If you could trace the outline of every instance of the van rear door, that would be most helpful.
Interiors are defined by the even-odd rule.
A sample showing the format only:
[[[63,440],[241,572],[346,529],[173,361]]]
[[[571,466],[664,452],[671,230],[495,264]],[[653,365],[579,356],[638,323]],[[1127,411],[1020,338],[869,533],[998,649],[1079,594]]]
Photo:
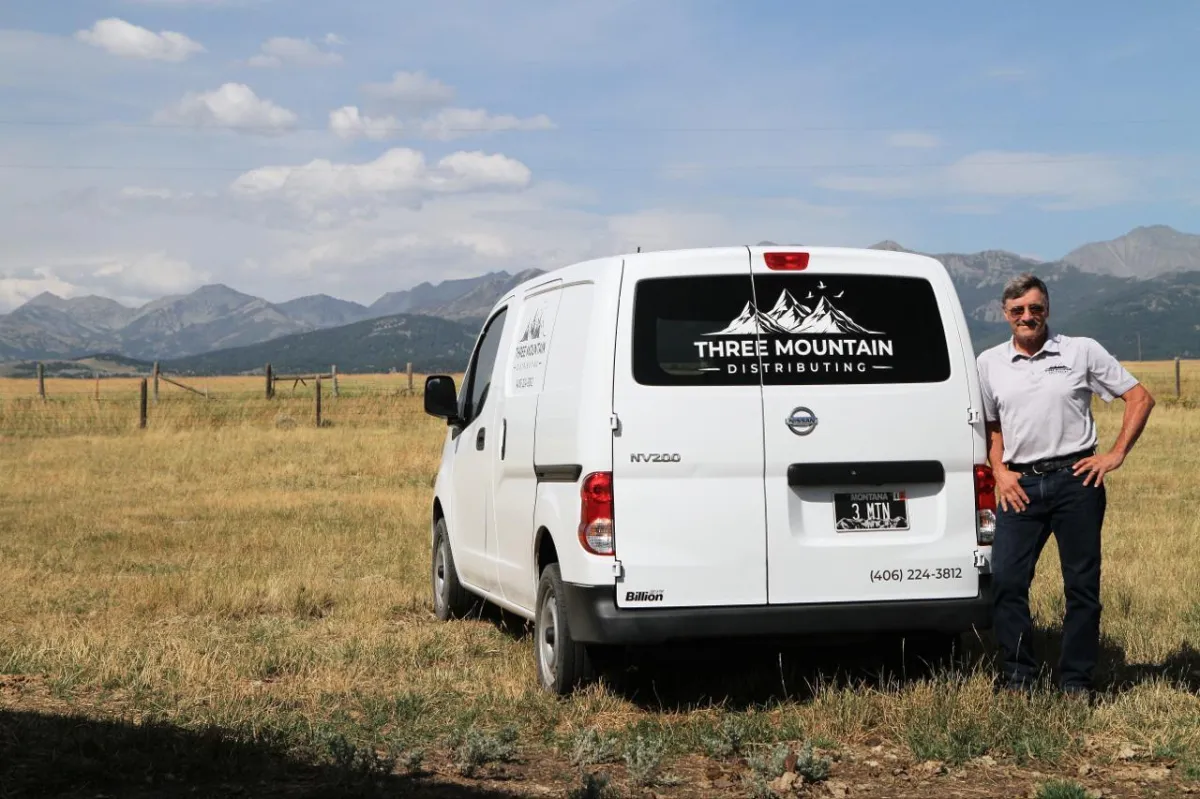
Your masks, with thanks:
[[[941,264],[917,256],[809,250],[807,263],[751,247],[751,262],[765,353],[762,357],[767,528],[768,600],[772,604],[964,597],[977,594],[973,427],[969,424],[970,386],[954,289]]]
[[[725,370],[718,362],[725,353],[738,362],[753,359],[758,335],[751,320],[734,320],[737,335],[716,336],[747,303],[752,287],[747,249],[639,255],[624,264],[615,349],[613,405],[618,420],[613,439],[614,550],[624,572],[617,585],[617,605],[623,608],[765,604],[767,563],[763,471],[762,389],[757,375]]]

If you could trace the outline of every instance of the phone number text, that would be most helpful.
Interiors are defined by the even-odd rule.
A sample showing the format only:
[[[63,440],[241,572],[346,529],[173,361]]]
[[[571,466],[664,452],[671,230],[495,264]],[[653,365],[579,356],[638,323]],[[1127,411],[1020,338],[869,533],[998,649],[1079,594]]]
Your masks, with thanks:
[[[933,568],[926,568],[892,569],[870,570],[870,579],[871,583],[882,582],[897,582],[935,580],[954,580],[963,578],[963,569],[961,567]]]

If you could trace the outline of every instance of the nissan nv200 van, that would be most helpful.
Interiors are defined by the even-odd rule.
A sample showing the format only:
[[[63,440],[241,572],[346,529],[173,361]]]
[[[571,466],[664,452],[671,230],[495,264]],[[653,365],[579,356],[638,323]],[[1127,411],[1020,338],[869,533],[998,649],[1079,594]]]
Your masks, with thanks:
[[[423,407],[448,425],[432,502],[432,593],[438,618],[462,616],[482,599],[533,622],[538,680],[548,690],[565,694],[590,679],[595,648],[711,638],[808,634],[923,632],[946,635],[990,627],[990,553],[995,520],[994,486],[986,458],[980,389],[964,314],[946,269],[934,258],[892,251],[759,246],[637,253],[576,263],[533,278],[502,297],[483,324],[459,389],[450,375],[427,377]]]

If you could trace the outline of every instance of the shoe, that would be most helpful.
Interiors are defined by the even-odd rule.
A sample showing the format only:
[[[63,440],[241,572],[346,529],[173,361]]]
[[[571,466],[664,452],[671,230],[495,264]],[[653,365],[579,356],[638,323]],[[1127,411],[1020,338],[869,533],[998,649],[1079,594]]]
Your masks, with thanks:
[[[1060,691],[1064,697],[1074,701],[1084,701],[1090,706],[1095,704],[1096,695],[1095,691],[1092,687],[1085,685],[1062,685]]]
[[[995,693],[1002,693],[1021,698],[1030,699],[1034,692],[1034,685],[1030,682],[1025,682],[1018,680],[1008,680],[1001,678],[995,682]]]

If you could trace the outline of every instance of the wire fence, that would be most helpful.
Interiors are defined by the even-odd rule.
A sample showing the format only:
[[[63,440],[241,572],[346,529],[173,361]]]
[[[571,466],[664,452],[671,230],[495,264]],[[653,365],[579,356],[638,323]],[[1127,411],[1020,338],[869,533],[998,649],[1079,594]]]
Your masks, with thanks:
[[[424,376],[408,365],[404,371],[367,374],[342,374],[332,365],[328,373],[276,373],[268,364],[263,374],[207,377],[169,375],[157,369],[149,377],[47,378],[39,367],[36,378],[0,378],[0,438],[123,433],[142,429],[177,431],[245,426],[282,429],[300,427],[393,429],[442,424],[423,412]],[[1128,366],[1163,405],[1200,410],[1200,360],[1179,360],[1135,363]],[[454,376],[461,388],[462,375]]]
[[[268,364],[262,375],[216,376],[212,377],[172,375],[156,368],[149,377],[128,376],[96,377],[90,379],[46,377],[41,367],[34,378],[0,378],[0,437],[23,437],[89,434],[114,434],[143,429],[177,431],[244,426],[285,428],[306,427],[360,427],[395,428],[439,423],[423,412],[424,375],[416,372],[410,363],[404,371],[369,374],[340,374],[333,365],[328,373],[276,373]]]

